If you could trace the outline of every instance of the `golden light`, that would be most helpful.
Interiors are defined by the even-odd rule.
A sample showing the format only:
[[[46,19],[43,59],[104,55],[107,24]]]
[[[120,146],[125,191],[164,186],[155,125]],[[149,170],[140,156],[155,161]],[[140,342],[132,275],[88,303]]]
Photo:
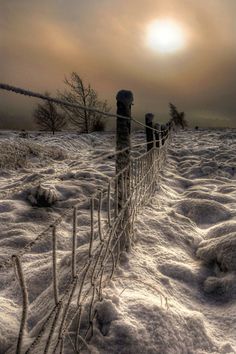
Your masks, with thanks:
[[[163,54],[167,54],[176,52],[184,48],[186,44],[186,37],[184,31],[178,23],[173,21],[169,19],[161,19],[153,22],[148,26],[147,31],[147,43],[150,48]]]

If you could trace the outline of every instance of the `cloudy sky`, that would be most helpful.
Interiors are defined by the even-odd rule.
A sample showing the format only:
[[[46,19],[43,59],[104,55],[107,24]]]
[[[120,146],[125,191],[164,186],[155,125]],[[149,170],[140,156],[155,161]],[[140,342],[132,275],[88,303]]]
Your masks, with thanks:
[[[50,91],[54,95],[58,89],[63,88],[63,79],[73,71],[77,72],[98,91],[101,98],[107,99],[115,112],[115,94],[121,88],[133,90],[135,100],[132,114],[141,120],[145,112],[154,112],[156,120],[165,121],[168,116],[168,103],[173,101],[180,110],[184,110],[191,125],[236,127],[236,106],[235,102],[236,82],[236,0],[230,0],[111,0],[0,0],[0,81],[40,92]],[[0,92],[0,128],[32,127],[32,111],[38,101],[7,93]],[[184,46],[173,52],[162,53],[149,44],[147,32],[154,20],[164,20],[173,21],[179,28],[184,37]]]

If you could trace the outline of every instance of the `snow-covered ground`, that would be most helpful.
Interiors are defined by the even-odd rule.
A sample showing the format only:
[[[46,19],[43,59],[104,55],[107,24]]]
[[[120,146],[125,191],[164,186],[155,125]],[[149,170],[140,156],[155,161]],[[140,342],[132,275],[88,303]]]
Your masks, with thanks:
[[[141,353],[175,354],[236,353],[236,174],[236,132],[232,130],[181,131],[174,137],[170,147],[166,167],[161,176],[160,185],[150,204],[142,210],[135,225],[135,244],[130,254],[123,253],[120,264],[112,281],[105,291],[105,299],[97,307],[98,314],[93,338],[89,346],[92,353],[136,354]],[[112,149],[115,143],[114,136],[106,133],[81,136],[74,134],[40,135],[34,134],[28,139],[19,139],[17,134],[1,132],[0,141],[0,195],[2,199],[0,209],[0,244],[1,248],[0,263],[8,259],[9,255],[17,252],[41,232],[69,206],[94,192],[98,186],[104,186],[108,176],[114,175],[114,159],[94,160]],[[50,285],[51,279],[48,274],[47,242],[38,244],[24,260],[26,281],[30,289],[30,311],[27,336],[35,326],[42,306],[40,298],[45,300],[45,291]],[[5,353],[15,339],[19,326],[21,300],[17,284],[12,288],[13,273],[0,269],[0,354]],[[31,205],[28,199],[29,192],[43,179],[43,185],[55,191],[58,201],[53,208],[39,208]],[[69,225],[65,220],[59,240],[60,257],[69,249]],[[88,222],[86,213],[80,213],[79,218],[82,234]],[[144,142],[143,134],[136,134],[135,143]]]

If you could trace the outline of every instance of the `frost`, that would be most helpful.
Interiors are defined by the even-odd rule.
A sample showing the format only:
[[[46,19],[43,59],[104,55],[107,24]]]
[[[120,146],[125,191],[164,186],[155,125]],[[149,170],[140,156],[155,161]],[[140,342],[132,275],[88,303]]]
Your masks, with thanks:
[[[97,304],[96,308],[98,313],[97,314],[97,320],[99,325],[100,331],[101,331],[103,335],[107,335],[112,321],[117,320],[119,316],[115,305],[113,304],[111,300],[103,300],[103,301]]]
[[[47,163],[50,159],[55,160],[63,160],[68,157],[67,152],[62,148],[58,146],[48,145],[45,146],[34,141],[22,139],[11,141],[7,139],[0,141],[0,169],[17,169],[30,166],[32,163],[33,159],[37,158],[40,162],[40,160],[45,163],[47,160]]]
[[[30,192],[28,196],[28,199],[32,205],[38,206],[41,207],[49,207],[56,203],[58,199],[59,196],[58,193],[55,188],[42,186],[43,185],[39,185],[38,187],[33,188]]]
[[[11,342],[15,342],[16,338],[16,334],[18,331],[20,322],[19,321],[16,317],[17,306],[10,300],[5,299],[2,297],[0,297],[0,353],[5,353],[10,346]]]
[[[232,295],[236,293],[236,282],[235,284],[236,278],[236,273],[227,273],[229,274],[222,275],[217,277],[215,276],[208,277],[204,282],[204,292],[209,293],[221,295],[226,295],[230,298]]]
[[[151,204],[141,210],[134,227],[134,243],[130,253],[123,253],[112,280],[103,291],[103,301],[99,303],[95,292],[94,337],[82,353],[110,354],[233,354],[236,350],[235,323],[236,275],[235,251],[236,247],[236,230],[235,207],[236,193],[234,166],[236,162],[235,153],[236,145],[235,132],[229,130],[217,131],[202,130],[194,131],[188,130],[173,137],[166,166],[158,178],[158,187]],[[13,191],[0,202],[0,261],[19,251],[50,225],[67,209],[79,202],[76,261],[78,269],[82,270],[88,256],[88,242],[90,235],[90,215],[86,198],[105,185],[108,177],[114,176],[115,158],[94,162],[95,158],[114,151],[115,135],[110,133],[98,133],[83,135],[71,132],[52,135],[44,133],[30,133],[27,139],[19,138],[19,134],[0,132],[0,192]],[[50,231],[22,258],[30,305],[24,345],[28,345],[39,331],[46,317],[54,305],[52,281],[52,252],[51,233]],[[19,285],[13,273],[0,269],[0,353],[14,353],[20,322],[22,301]],[[57,228],[59,291],[60,297],[71,278],[72,213]],[[82,334],[87,330],[89,306],[87,302],[83,308],[81,323]],[[144,143],[145,136],[142,131],[134,133],[132,137],[134,144]],[[66,339],[64,352],[69,354],[73,352],[71,344]],[[72,339],[78,322],[76,317],[70,328]],[[77,292],[70,311],[76,313]],[[36,207],[38,205],[54,206],[47,209]],[[107,207],[107,197],[104,195],[103,206]],[[95,232],[94,250],[98,245]],[[101,219],[105,222],[107,215],[103,214]],[[19,187],[20,193],[12,192]],[[97,223],[97,212],[94,216]]]
[[[236,271],[236,259],[235,255],[236,249],[236,233],[232,233],[213,239],[202,241],[199,245],[199,247],[197,252],[197,256],[206,262],[211,262],[215,261],[219,264],[221,269],[225,271]]]
[[[177,208],[177,212],[189,218],[193,221],[198,225],[205,225],[214,224],[221,221],[226,220],[230,218],[231,214],[230,210],[223,206],[219,203],[215,201],[211,201],[204,199],[200,200],[196,199],[189,200],[184,200],[178,203]]]

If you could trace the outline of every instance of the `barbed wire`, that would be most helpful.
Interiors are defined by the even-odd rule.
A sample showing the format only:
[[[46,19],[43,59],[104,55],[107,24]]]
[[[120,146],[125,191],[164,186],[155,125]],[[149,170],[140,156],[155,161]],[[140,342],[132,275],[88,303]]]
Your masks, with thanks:
[[[157,141],[159,140],[154,139],[154,140],[143,143],[133,145],[132,148],[132,149],[145,146],[151,144],[155,144],[159,142]],[[163,141],[164,139],[164,138],[161,138],[159,141],[160,143],[162,139]]]
[[[38,98],[46,101],[65,106],[69,107],[76,108],[100,114],[107,117],[114,118],[118,118],[126,120],[131,120],[137,124],[143,127],[148,128],[154,132],[159,133],[164,133],[162,132],[168,131],[168,129],[160,130],[157,129],[146,125],[146,124],[140,122],[132,117],[128,117],[112,113],[105,112],[92,107],[88,107],[77,103],[72,103],[53,97],[51,97],[38,93],[28,90],[13,86],[8,84],[0,83],[0,89],[3,90],[30,97]]]
[[[13,86],[6,84],[0,83],[0,89],[13,92],[17,94],[19,94],[30,97],[38,98],[44,100],[61,105],[67,106],[69,107],[81,109],[100,114],[106,116],[114,118],[118,117],[122,119],[129,120],[130,118],[122,116],[116,114],[112,114],[96,109],[96,108],[84,106],[77,103],[72,103],[53,97],[51,97],[38,93],[28,90]]]
[[[145,124],[133,118],[131,118],[132,121],[141,126],[145,128],[147,128],[151,130],[156,133],[164,133],[169,131],[169,129],[168,128],[159,130],[155,128],[148,126]]]

